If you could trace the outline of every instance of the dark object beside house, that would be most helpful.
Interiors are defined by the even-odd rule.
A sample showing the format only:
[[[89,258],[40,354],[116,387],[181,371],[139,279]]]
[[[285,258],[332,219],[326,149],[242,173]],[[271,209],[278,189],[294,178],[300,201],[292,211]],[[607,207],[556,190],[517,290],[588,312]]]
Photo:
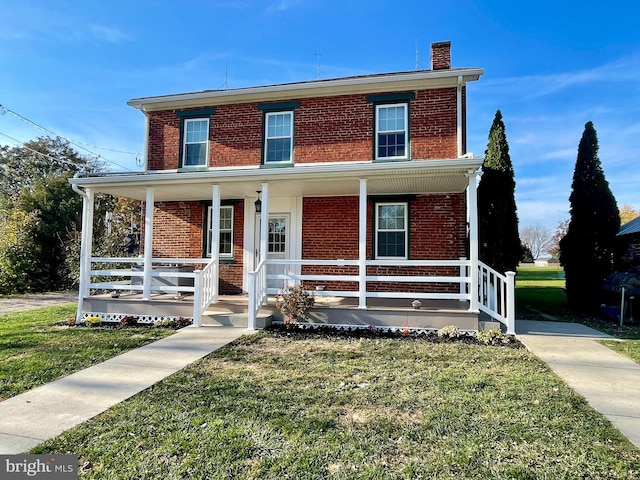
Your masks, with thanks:
[[[623,272],[629,272],[640,271],[640,216],[622,226],[617,234],[616,243],[616,270]]]
[[[630,273],[614,273],[608,276],[602,284],[603,298],[603,302],[601,306],[601,315],[606,318],[614,318],[619,319],[621,325],[626,320],[633,322],[637,321],[634,316],[640,317],[639,303],[640,299],[640,273]]]

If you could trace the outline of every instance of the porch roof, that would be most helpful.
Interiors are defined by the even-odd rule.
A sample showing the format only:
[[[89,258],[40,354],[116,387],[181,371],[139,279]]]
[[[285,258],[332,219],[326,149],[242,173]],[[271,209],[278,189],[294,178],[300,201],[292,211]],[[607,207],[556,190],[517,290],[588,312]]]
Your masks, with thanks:
[[[465,157],[452,159],[433,159],[378,163],[370,161],[355,162],[299,164],[284,168],[262,168],[258,166],[229,168],[211,168],[205,171],[181,172],[174,170],[78,177],[68,180],[73,186],[90,189],[94,191],[144,201],[147,188],[154,188],[154,201],[193,201],[211,199],[211,185],[219,185],[222,199],[254,198],[263,183],[270,183],[271,196],[326,196],[359,195],[359,179],[368,179],[367,190],[369,195],[436,193],[455,193],[465,191],[468,184],[467,174],[477,171],[484,160],[480,157]]]

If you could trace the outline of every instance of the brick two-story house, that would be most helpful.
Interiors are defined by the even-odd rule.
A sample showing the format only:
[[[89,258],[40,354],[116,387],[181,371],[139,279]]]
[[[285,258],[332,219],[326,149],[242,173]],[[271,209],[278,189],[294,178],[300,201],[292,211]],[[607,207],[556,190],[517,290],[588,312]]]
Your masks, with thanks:
[[[432,44],[432,69],[265,86],[140,98],[127,102],[146,117],[145,169],[143,173],[75,178],[70,183],[85,198],[80,297],[77,320],[91,313],[114,319],[140,312],[140,303],[147,318],[172,316],[167,293],[183,292],[193,299],[193,317],[196,324],[220,301],[218,295],[242,294],[248,305],[248,327],[253,328],[260,308],[284,287],[298,282],[315,291],[320,304],[353,304],[354,309],[338,318],[316,312],[316,321],[364,325],[378,321],[372,314],[372,306],[394,307],[395,319],[382,322],[428,328],[436,326],[428,313],[452,308],[476,314],[482,309],[504,323],[511,333],[509,279],[483,266],[477,259],[476,177],[483,160],[466,152],[466,85],[482,76],[481,68],[451,68],[449,41]],[[96,259],[90,253],[93,192],[103,192],[145,201],[143,256],[128,260],[133,268],[94,269],[96,263],[122,263],[122,259]],[[92,293],[99,289],[121,292],[119,298],[98,300]],[[406,313],[415,299],[424,303],[422,309]],[[98,275],[120,281],[94,282]]]

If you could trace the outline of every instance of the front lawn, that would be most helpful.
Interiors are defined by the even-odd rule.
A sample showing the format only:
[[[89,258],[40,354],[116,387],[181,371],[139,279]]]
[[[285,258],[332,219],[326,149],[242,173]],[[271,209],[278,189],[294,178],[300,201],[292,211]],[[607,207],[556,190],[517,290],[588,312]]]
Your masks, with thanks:
[[[432,343],[418,339],[295,338],[282,334],[261,332],[234,342],[99,416],[35,448],[31,453],[78,453],[81,462],[80,478],[92,479],[167,478],[212,479],[407,479],[516,478],[521,479],[640,478],[640,453],[610,423],[592,409],[541,362],[526,350],[461,343]]]
[[[22,312],[0,315],[0,401],[113,357],[127,350],[133,349],[171,334],[173,330],[162,328],[134,327],[118,330],[104,328],[72,327],[64,324],[66,318],[75,316],[76,304],[35,309]]]

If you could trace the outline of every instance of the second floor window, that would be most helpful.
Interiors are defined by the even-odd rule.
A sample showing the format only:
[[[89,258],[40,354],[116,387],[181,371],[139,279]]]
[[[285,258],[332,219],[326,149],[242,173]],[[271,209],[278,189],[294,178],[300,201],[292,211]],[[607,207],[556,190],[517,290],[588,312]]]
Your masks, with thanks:
[[[407,104],[380,105],[376,106],[376,137],[375,154],[377,159],[407,158],[408,153],[407,148],[407,139],[408,135],[407,128],[408,121],[407,116]]]
[[[197,118],[195,119],[184,119],[183,146],[183,154],[182,167],[208,166],[209,126],[209,119]]]
[[[265,129],[264,164],[292,162],[293,126],[293,112],[290,111],[286,112],[269,112],[265,114]]]

